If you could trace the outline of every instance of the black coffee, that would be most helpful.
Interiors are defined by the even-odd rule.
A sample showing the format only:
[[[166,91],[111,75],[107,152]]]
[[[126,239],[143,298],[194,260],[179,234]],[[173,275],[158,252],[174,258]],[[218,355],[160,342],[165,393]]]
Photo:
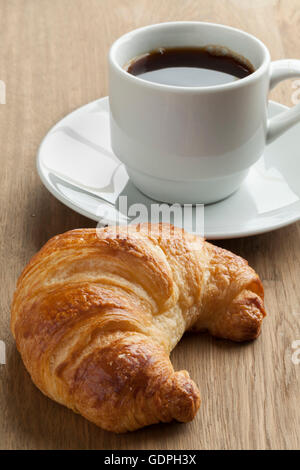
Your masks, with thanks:
[[[238,56],[223,48],[213,47],[207,48],[163,48],[152,51],[142,56],[132,60],[124,69],[129,73],[148,81],[167,85],[191,87],[194,86],[210,86],[224,84],[246,77],[254,72],[254,68],[248,60]]]

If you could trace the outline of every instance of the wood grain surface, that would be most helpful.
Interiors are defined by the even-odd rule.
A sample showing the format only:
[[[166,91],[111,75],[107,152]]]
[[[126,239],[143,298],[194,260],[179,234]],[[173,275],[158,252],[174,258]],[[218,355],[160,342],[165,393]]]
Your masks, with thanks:
[[[94,227],[95,223],[79,215],[58,202],[41,184],[35,166],[38,145],[49,128],[70,111],[92,100],[107,95],[108,72],[106,59],[109,47],[116,38],[133,28],[162,21],[197,20],[222,23],[241,28],[259,37],[269,48],[273,59],[292,57],[300,59],[300,0],[12,0],[0,0],[0,79],[6,83],[6,104],[0,104],[0,192],[1,196],[0,253],[0,339],[6,343],[6,365],[0,365],[0,449],[295,449],[300,447],[300,408],[299,404],[300,366],[292,362],[292,342],[300,338],[300,249],[299,245],[300,223],[268,234],[218,243],[246,258],[265,282],[267,314],[261,337],[254,343],[239,345],[198,335],[187,335],[171,354],[175,369],[186,368],[199,386],[202,397],[202,405],[195,420],[188,424],[157,425],[126,435],[116,435],[102,430],[42,395],[34,386],[24,368],[9,329],[10,304],[17,277],[31,256],[52,236],[70,229],[81,227]],[[293,89],[289,80],[276,88],[270,97],[290,106]]]

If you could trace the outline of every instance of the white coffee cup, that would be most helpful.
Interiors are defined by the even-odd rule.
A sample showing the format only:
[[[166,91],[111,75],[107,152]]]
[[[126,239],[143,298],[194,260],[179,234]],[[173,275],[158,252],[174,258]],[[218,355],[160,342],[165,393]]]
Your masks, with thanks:
[[[227,197],[238,189],[251,167],[262,155],[264,147],[300,120],[300,104],[269,120],[267,116],[268,93],[271,88],[283,79],[300,76],[300,60],[282,60],[271,63],[269,51],[263,43],[252,35],[230,27],[217,24],[197,22],[173,22],[147,26],[133,31],[121,37],[112,45],[109,55],[110,83],[109,100],[112,150],[124,164],[133,183],[144,193],[157,200],[173,203],[212,203]],[[144,53],[162,47],[206,46],[209,45],[223,46],[248,59],[256,71],[245,78],[221,85],[204,87],[184,87],[153,83],[128,73],[123,67],[130,60]]]

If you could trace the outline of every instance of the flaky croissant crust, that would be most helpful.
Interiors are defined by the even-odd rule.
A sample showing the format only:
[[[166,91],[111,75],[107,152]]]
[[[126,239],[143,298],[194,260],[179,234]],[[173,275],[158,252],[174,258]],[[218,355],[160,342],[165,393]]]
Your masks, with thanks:
[[[212,335],[237,341],[251,340],[258,336],[265,313],[263,301],[263,288],[258,276],[245,260],[227,251],[210,244],[200,238],[168,225],[143,224],[136,226],[121,227],[117,235],[114,227],[99,229],[78,229],[54,237],[34,256],[19,278],[12,306],[11,328],[24,363],[37,387],[50,398],[70,408],[105,429],[117,432],[132,430],[157,422],[168,422],[174,419],[184,422],[193,419],[200,405],[199,390],[186,371],[175,372],[169,358],[170,353],[186,330],[209,331]],[[163,230],[168,228],[168,237]]]

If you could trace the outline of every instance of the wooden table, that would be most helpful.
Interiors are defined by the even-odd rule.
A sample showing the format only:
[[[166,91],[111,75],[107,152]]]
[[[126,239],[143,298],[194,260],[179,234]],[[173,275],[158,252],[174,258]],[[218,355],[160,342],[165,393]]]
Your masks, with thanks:
[[[44,397],[34,386],[24,368],[9,330],[10,304],[17,277],[29,258],[53,235],[78,227],[92,227],[96,224],[60,204],[42,185],[35,169],[35,158],[39,143],[49,128],[66,114],[85,103],[107,94],[108,72],[106,58],[109,47],[117,37],[134,28],[157,22],[179,20],[198,20],[222,23],[241,28],[260,37],[269,48],[273,59],[291,57],[300,58],[300,0],[104,0],[0,0],[0,79],[6,83],[6,104],[0,104],[1,213],[0,236],[1,283],[0,340],[5,341],[7,349],[7,364],[0,366],[0,448],[9,449],[234,449],[283,449],[300,447],[300,411],[299,400],[300,366],[292,363],[292,342],[300,337],[300,252],[299,245],[300,223],[269,234],[219,243],[246,258],[258,272],[264,282],[268,315],[260,337],[255,343],[240,345],[195,335],[184,338],[171,356],[176,369],[186,368],[199,386],[203,402],[196,419],[190,424],[157,425],[126,435],[116,435],[103,431],[74,413]],[[293,89],[289,81],[276,88],[271,97],[290,106]]]

